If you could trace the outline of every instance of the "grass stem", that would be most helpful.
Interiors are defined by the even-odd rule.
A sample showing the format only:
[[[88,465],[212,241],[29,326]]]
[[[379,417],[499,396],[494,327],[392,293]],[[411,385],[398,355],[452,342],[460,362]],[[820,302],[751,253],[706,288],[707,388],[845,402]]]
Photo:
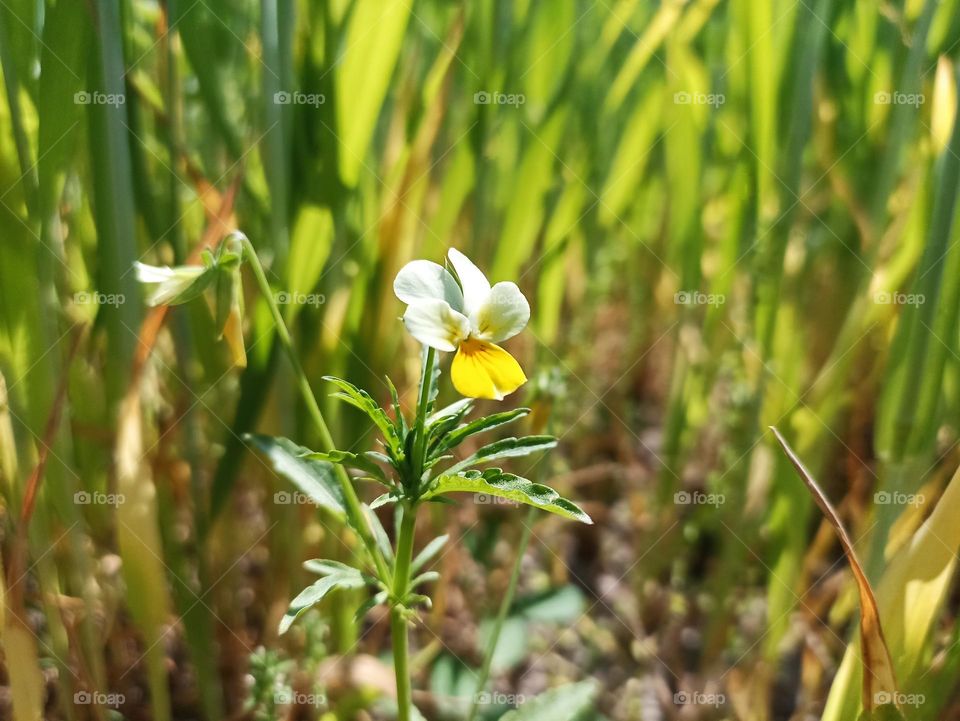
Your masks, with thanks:
[[[294,372],[300,392],[311,418],[318,430],[322,449],[326,451],[336,450],[332,435],[320,409],[294,347],[292,340],[254,247],[249,239],[244,234],[237,232],[236,236],[242,243],[245,259],[249,261],[262,295],[267,303],[275,324],[278,338]],[[349,518],[353,527],[358,533],[377,569],[382,579],[390,579],[390,574],[387,565],[377,546],[365,517],[358,497],[349,476],[341,464],[332,464],[341,486]]]
[[[513,602],[524,558],[532,532],[532,527],[538,509],[531,507],[527,509],[523,524],[523,528],[517,550],[516,556],[506,592],[501,602],[495,622],[486,646],[483,663],[479,674],[475,691],[467,717],[467,721],[474,721],[479,709],[479,700],[489,678],[492,660],[506,617]]]

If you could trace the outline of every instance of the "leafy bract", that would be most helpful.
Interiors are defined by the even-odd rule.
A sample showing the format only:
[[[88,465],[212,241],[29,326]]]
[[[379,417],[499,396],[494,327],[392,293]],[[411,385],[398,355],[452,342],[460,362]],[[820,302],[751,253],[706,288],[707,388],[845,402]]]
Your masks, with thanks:
[[[345,518],[346,513],[341,490],[330,463],[304,457],[311,452],[286,438],[257,434],[246,434],[243,438],[268,459],[274,471],[292,483],[315,504]]]
[[[496,469],[488,469],[482,472],[473,470],[452,474],[445,474],[436,479],[422,498],[429,499],[444,494],[455,492],[468,492],[480,495],[489,495],[532,506],[567,518],[585,523],[592,524],[590,517],[574,503],[559,496],[557,492],[548,486],[531,482],[527,479]]]

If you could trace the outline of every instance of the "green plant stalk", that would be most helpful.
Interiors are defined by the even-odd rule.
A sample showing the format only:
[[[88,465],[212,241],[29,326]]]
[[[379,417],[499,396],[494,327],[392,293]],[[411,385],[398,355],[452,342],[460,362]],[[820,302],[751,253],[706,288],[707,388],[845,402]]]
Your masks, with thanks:
[[[392,588],[391,635],[397,691],[398,721],[409,721],[412,698],[412,688],[409,669],[408,629],[403,605],[409,590],[417,508],[415,500],[401,505],[402,518],[398,535]],[[409,485],[417,484],[415,490],[419,493],[419,483],[422,478],[426,447],[425,421],[430,399],[430,389],[436,355],[434,348],[428,348],[422,371],[415,424],[414,461],[411,467],[416,475]]]
[[[297,384],[311,418],[318,429],[322,450],[331,451],[336,449],[332,436],[323,416],[298,357],[288,330],[278,307],[262,266],[251,242],[244,234],[237,232],[236,236],[242,243],[245,258],[249,261],[262,295],[266,301],[274,321],[278,337],[292,367],[297,380]],[[334,464],[334,469],[343,493],[349,520],[360,537],[375,565],[381,579],[386,580],[392,578],[386,562],[379,550],[370,530],[358,497],[347,472],[340,464]]]
[[[467,721],[474,721],[479,708],[479,698],[485,687],[489,677],[492,660],[507,615],[512,604],[518,583],[523,560],[528,546],[537,509],[530,507],[523,522],[523,528],[513,567],[506,592],[503,598],[485,651],[484,660],[479,674],[475,691],[467,717]]]
[[[412,687],[409,670],[409,654],[407,620],[403,603],[409,590],[414,535],[416,520],[416,504],[405,504],[402,508],[402,520],[397,542],[396,561],[392,590],[394,598],[390,616],[392,645],[397,691],[398,721],[409,721],[412,698]]]

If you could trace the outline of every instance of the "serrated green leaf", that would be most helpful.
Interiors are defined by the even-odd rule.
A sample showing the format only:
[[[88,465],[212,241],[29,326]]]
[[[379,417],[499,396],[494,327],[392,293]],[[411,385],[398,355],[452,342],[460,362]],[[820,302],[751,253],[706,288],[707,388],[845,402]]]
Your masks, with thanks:
[[[367,392],[342,379],[332,376],[324,376],[323,379],[333,384],[343,392],[335,393],[333,397],[340,399],[364,412],[378,428],[388,446],[395,454],[400,452],[402,442],[395,426],[386,413],[373,399]]]
[[[501,721],[580,721],[593,707],[593,702],[596,692],[596,684],[592,681],[584,681],[579,683],[566,685],[551,689],[501,717]]]
[[[574,503],[566,499],[561,498],[557,492],[545,485],[534,483],[524,478],[508,473],[504,473],[499,469],[489,469],[481,473],[477,471],[467,471],[450,475],[446,474],[437,478],[428,492],[423,496],[427,500],[440,495],[455,492],[466,492],[503,498],[539,508],[546,511],[588,524],[592,524],[590,517]]]
[[[365,587],[366,582],[360,571],[349,567],[344,567],[345,570],[338,570],[322,578],[299,593],[291,602],[286,613],[280,622],[278,632],[282,635],[287,631],[299,615],[320,601],[332,590],[336,588],[343,588],[352,589]]]
[[[434,539],[428,543],[412,561],[411,569],[414,574],[436,556],[449,540],[449,536],[445,534]]]
[[[258,450],[269,460],[272,468],[276,473],[291,482],[317,505],[324,508],[342,518],[346,516],[342,493],[331,464],[305,458],[311,451],[286,438],[257,434],[245,434],[244,439]]]
[[[538,452],[554,448],[557,444],[557,440],[554,436],[539,435],[519,438],[513,437],[498,440],[481,448],[472,455],[448,469],[447,473],[456,473],[479,463],[486,463],[505,458],[526,456]]]

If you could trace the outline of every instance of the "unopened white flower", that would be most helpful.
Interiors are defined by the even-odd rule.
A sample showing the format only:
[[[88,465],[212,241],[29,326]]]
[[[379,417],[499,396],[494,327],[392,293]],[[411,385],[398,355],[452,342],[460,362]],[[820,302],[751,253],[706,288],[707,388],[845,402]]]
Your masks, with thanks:
[[[447,255],[457,277],[438,264],[424,260],[415,260],[403,267],[394,281],[394,291],[398,298],[408,306],[402,320],[411,335],[425,345],[441,351],[456,352],[451,369],[452,381],[457,390],[466,397],[501,399],[521,386],[526,380],[523,370],[511,355],[496,344],[514,336],[526,326],[530,316],[529,304],[514,282],[498,282],[492,286],[484,275],[464,254],[451,247]]]
[[[136,261],[135,266],[137,279],[142,283],[155,287],[146,302],[151,306],[183,303],[183,296],[194,289],[194,283],[208,270],[202,266],[178,266],[173,268],[168,266],[153,266]],[[201,287],[198,293],[190,293],[191,298],[203,290]]]
[[[243,307],[240,268],[243,253],[240,241],[236,234],[231,234],[218,247],[214,253],[205,250],[202,254],[203,265],[153,266],[138,262],[134,264],[139,282],[152,286],[152,291],[147,299],[148,305],[181,305],[200,296],[208,289],[214,290],[213,306],[216,324],[220,331],[220,338],[226,338],[235,366],[245,367],[247,362],[242,332]]]

